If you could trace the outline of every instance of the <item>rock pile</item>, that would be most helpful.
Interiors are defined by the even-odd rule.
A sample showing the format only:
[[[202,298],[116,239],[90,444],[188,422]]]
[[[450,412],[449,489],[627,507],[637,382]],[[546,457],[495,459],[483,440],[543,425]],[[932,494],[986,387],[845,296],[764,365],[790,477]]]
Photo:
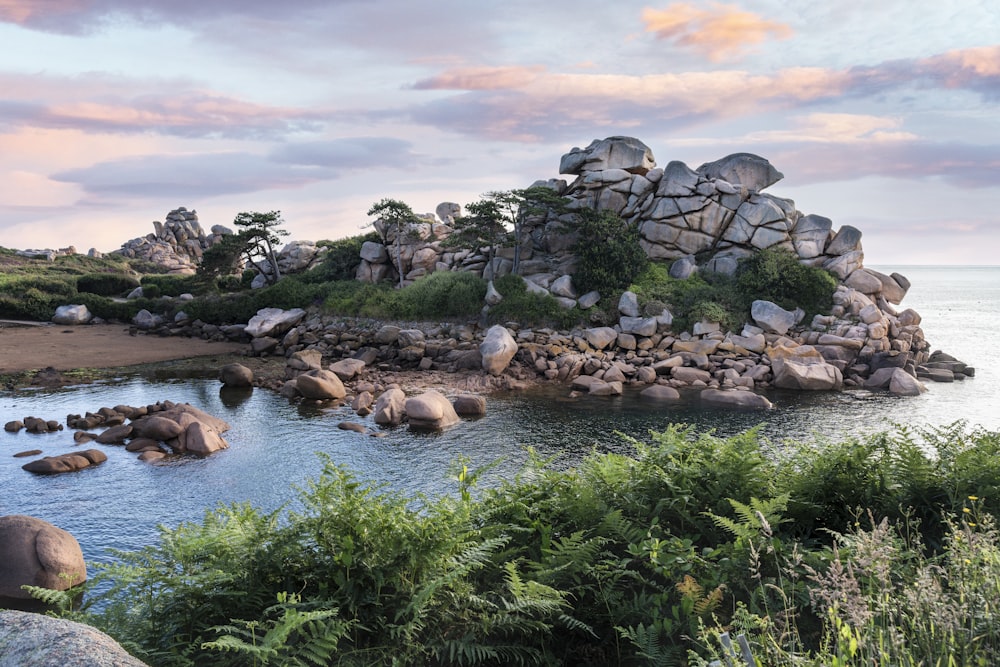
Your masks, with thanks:
[[[142,259],[155,264],[165,273],[182,274],[193,274],[204,251],[210,247],[225,235],[233,233],[230,229],[220,225],[212,226],[210,234],[206,234],[200,225],[197,214],[194,210],[189,211],[183,206],[168,213],[165,222],[153,221],[154,232],[126,242],[115,253],[126,257]]]
[[[228,447],[227,443],[221,434],[229,430],[230,424],[189,404],[165,401],[140,407],[134,407],[122,405],[111,408],[104,407],[95,412],[88,412],[85,416],[69,415],[66,423],[73,429],[83,429],[74,435],[78,442],[93,439],[102,444],[124,445],[128,451],[139,452],[141,460],[148,461],[164,458],[169,452],[180,454],[189,453],[204,456]],[[108,427],[97,436],[84,432],[101,426]]]
[[[592,142],[586,149],[574,148],[560,160],[560,173],[577,176],[571,184],[561,179],[534,182],[567,199],[570,213],[531,213],[523,222],[520,272],[533,290],[551,294],[567,307],[591,307],[596,300],[593,294],[578,295],[571,281],[576,259],[569,251],[577,239],[572,211],[587,208],[612,212],[640,230],[642,246],[651,259],[663,261],[681,260],[676,270],[688,275],[695,270],[733,274],[739,260],[762,249],[780,247],[796,253],[803,263],[828,269],[844,284],[876,300],[898,304],[910,285],[901,276],[885,276],[864,268],[860,230],[846,225],[835,231],[831,219],[799,212],[792,201],[760,192],[783,177],[766,159],[747,153],[737,153],[693,169],[676,160],[658,169],[651,150],[637,138],[612,137]],[[398,255],[401,259],[407,282],[434,271],[471,271],[488,278],[511,272],[514,248],[503,248],[489,268],[486,255],[478,250],[458,250],[441,243],[453,230],[432,215],[405,231],[398,254],[392,229],[382,229],[385,243],[368,242],[363,246],[357,279],[375,283],[395,276]],[[695,265],[695,256],[705,258]]]

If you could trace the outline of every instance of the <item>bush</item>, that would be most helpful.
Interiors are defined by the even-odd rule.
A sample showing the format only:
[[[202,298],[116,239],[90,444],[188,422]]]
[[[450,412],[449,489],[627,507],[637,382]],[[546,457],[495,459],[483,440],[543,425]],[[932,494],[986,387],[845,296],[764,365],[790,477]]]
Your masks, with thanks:
[[[736,286],[748,301],[759,300],[770,301],[788,310],[802,307],[808,318],[816,314],[827,314],[833,305],[833,294],[837,286],[837,280],[826,270],[802,264],[793,252],[783,249],[764,249],[742,260],[736,274]]]
[[[473,274],[466,272],[434,272],[418,280],[413,284],[399,291],[394,305],[398,310],[398,317],[409,319],[432,319],[454,317],[477,317],[483,306],[488,282]]]
[[[87,293],[108,297],[123,296],[140,286],[140,281],[133,276],[119,273],[90,273],[77,278],[76,287],[78,292]]]
[[[374,231],[368,233],[334,241],[319,241],[316,246],[328,248],[320,264],[303,275],[303,279],[308,282],[328,282],[354,279],[357,268],[361,261],[360,254],[362,245],[367,241],[381,241],[379,234]]]
[[[8,318],[38,321],[50,321],[58,306],[72,303],[77,297],[75,281],[72,277],[51,277],[32,274],[3,276],[0,282],[0,316]]]
[[[612,293],[629,285],[649,264],[649,259],[639,242],[640,238],[638,227],[631,225],[607,210],[597,211],[586,209],[580,212],[576,229],[578,239],[571,249],[578,259],[577,268],[573,276],[574,285],[581,294],[594,290],[599,291],[603,297],[609,297]]]
[[[1000,617],[992,601],[1000,591],[1000,535],[993,519],[1000,501],[984,494],[997,486],[996,475],[977,472],[977,458],[996,455],[1000,433],[967,432],[957,425],[935,433],[900,431],[857,442],[804,446],[796,456],[782,459],[755,429],[727,439],[674,425],[642,442],[630,439],[634,454],[592,453],[574,469],[554,469],[532,453],[522,473],[474,496],[470,491],[479,472],[455,465],[456,494],[435,499],[405,497],[363,483],[327,459],[318,479],[306,486],[295,509],[267,514],[239,504],[207,512],[203,522],[162,529],[160,543],[126,555],[85,585],[89,610],[75,615],[124,642],[150,664],[243,666],[264,655],[273,664],[300,664],[296,657],[312,655],[314,664],[706,664],[722,652],[717,635],[723,628],[746,635],[760,664],[946,664],[949,656],[959,656],[957,664],[995,664],[1000,656]],[[930,475],[947,494],[921,494]],[[893,660],[877,658],[879,650],[893,651]]]
[[[154,286],[159,289],[160,295],[167,296],[176,297],[186,293],[196,294],[203,291],[202,284],[196,275],[187,275],[160,274],[156,275],[147,275],[142,277],[140,282],[144,289],[144,295],[147,285]]]
[[[553,326],[557,328],[569,328],[582,321],[583,313],[577,308],[565,309],[550,295],[541,295],[528,292],[522,277],[508,274],[493,281],[495,289],[502,295],[503,301],[489,309],[488,318],[491,323],[500,323],[515,321],[530,325],[543,326]]]

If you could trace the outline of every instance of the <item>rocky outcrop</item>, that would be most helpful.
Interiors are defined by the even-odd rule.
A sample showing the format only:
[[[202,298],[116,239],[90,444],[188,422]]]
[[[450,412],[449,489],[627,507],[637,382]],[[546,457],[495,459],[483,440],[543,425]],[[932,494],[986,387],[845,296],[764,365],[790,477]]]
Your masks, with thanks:
[[[872,298],[898,305],[909,285],[903,276],[885,276],[864,268],[860,230],[846,225],[836,231],[828,217],[801,214],[790,200],[761,193],[783,177],[764,157],[740,152],[692,169],[677,160],[659,169],[648,146],[632,137],[613,137],[594,141],[585,149],[575,148],[561,158],[559,172],[577,177],[571,184],[559,179],[534,182],[566,198],[569,212],[530,212],[522,220],[521,272],[529,289],[551,294],[567,306],[582,305],[571,283],[576,260],[569,252],[575,240],[573,211],[586,208],[612,211],[640,231],[642,246],[650,258],[661,261],[680,261],[676,272],[688,275],[695,270],[733,273],[740,259],[765,248],[782,247],[796,253],[802,262],[827,268],[848,286]],[[501,248],[493,265],[487,267],[488,257],[478,249],[463,250],[444,243],[452,229],[431,214],[405,231],[397,252],[394,238],[365,245],[357,275],[359,280],[377,282],[394,278],[401,263],[407,282],[433,271],[472,271],[489,279],[510,272],[514,248]],[[705,257],[700,267],[692,263],[695,255]]]
[[[0,606],[15,606],[19,600],[29,606],[33,598],[20,587],[26,585],[42,587],[54,590],[66,590],[84,582],[87,577],[86,567],[80,545],[70,533],[38,518],[21,515],[0,516]]]
[[[228,423],[189,404],[165,401],[145,406],[137,407],[123,405],[101,408],[96,412],[89,412],[84,415],[68,415],[67,424],[70,428],[81,429],[73,436],[78,442],[96,438],[98,442],[124,445],[127,450],[145,453],[153,451],[165,454],[167,450],[180,454],[187,453],[204,456],[229,447],[222,435],[231,428]],[[102,433],[95,436],[85,431],[108,426]],[[155,457],[147,456],[144,461]]]
[[[206,234],[200,225],[196,211],[181,207],[168,213],[164,222],[153,221],[154,232],[124,243],[121,248],[113,252],[129,258],[141,259],[157,265],[162,272],[176,274],[193,274],[205,250],[232,231],[220,225],[213,226],[210,233]]]
[[[8,610],[0,612],[0,667],[146,667],[144,663],[129,654],[109,636],[89,626],[76,622],[28,612]]]
[[[290,242],[281,248],[275,255],[277,265],[280,276],[300,273],[310,270],[321,263],[328,250],[326,246],[317,246],[314,242],[306,240],[297,240]],[[264,272],[256,276],[252,282],[252,287],[261,288],[273,281],[271,277],[274,269],[269,262],[260,262],[259,267]]]

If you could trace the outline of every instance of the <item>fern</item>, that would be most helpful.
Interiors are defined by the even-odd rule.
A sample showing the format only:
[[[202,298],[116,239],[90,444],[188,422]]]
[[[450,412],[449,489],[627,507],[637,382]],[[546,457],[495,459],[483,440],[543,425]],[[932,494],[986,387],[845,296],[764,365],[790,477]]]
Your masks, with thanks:
[[[22,585],[21,589],[27,592],[32,598],[41,602],[48,607],[60,613],[65,613],[72,609],[79,594],[79,589],[59,590],[30,585]]]
[[[212,632],[223,633],[217,640],[202,643],[200,648],[216,651],[237,653],[249,657],[254,665],[266,665],[277,659],[281,665],[327,665],[337,649],[339,641],[347,634],[353,623],[336,619],[339,611],[335,609],[299,611],[301,601],[298,595],[283,593],[278,595],[278,604],[266,610],[266,615],[281,611],[281,616],[271,621],[235,621],[231,624],[211,628]]]

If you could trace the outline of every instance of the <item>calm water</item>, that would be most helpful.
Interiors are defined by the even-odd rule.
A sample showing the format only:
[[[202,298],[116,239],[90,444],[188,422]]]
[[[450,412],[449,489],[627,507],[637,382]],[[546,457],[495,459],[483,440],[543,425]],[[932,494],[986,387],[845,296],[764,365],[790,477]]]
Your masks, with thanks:
[[[631,394],[622,397],[567,399],[567,390],[550,388],[531,393],[490,397],[487,417],[462,423],[440,434],[417,434],[404,427],[386,430],[380,439],[336,428],[342,420],[361,421],[347,408],[321,410],[294,405],[272,393],[258,390],[242,398],[225,397],[214,379],[148,381],[129,379],[56,391],[0,393],[0,423],[30,415],[63,421],[67,415],[119,404],[142,405],[162,400],[189,402],[229,421],[234,428],[225,435],[232,448],[204,459],[183,458],[161,465],[146,465],[121,448],[100,445],[110,460],[95,468],[60,476],[36,476],[19,468],[26,460],[12,457],[15,452],[40,448],[49,456],[74,449],[71,430],[45,435],[0,433],[0,514],[30,514],[65,528],[77,537],[89,562],[109,560],[108,548],[136,549],[154,540],[157,525],[197,520],[220,503],[248,501],[269,511],[296,500],[295,488],[319,473],[321,452],[356,472],[357,476],[408,493],[437,494],[450,491],[448,464],[463,455],[479,466],[501,458],[490,478],[509,477],[520,468],[527,445],[568,464],[592,449],[629,449],[617,431],[640,439],[671,422],[683,422],[727,436],[757,425],[778,446],[815,436],[838,439],[885,430],[895,423],[940,426],[961,419],[992,429],[1000,429],[1000,373],[987,347],[1000,326],[1000,268],[874,267],[886,272],[899,271],[914,283],[904,305],[921,312],[925,333],[932,344],[977,367],[977,377],[962,383],[931,385],[928,393],[912,399],[853,392],[805,395],[774,392],[775,411],[763,412],[701,411],[695,401],[653,410]]]

